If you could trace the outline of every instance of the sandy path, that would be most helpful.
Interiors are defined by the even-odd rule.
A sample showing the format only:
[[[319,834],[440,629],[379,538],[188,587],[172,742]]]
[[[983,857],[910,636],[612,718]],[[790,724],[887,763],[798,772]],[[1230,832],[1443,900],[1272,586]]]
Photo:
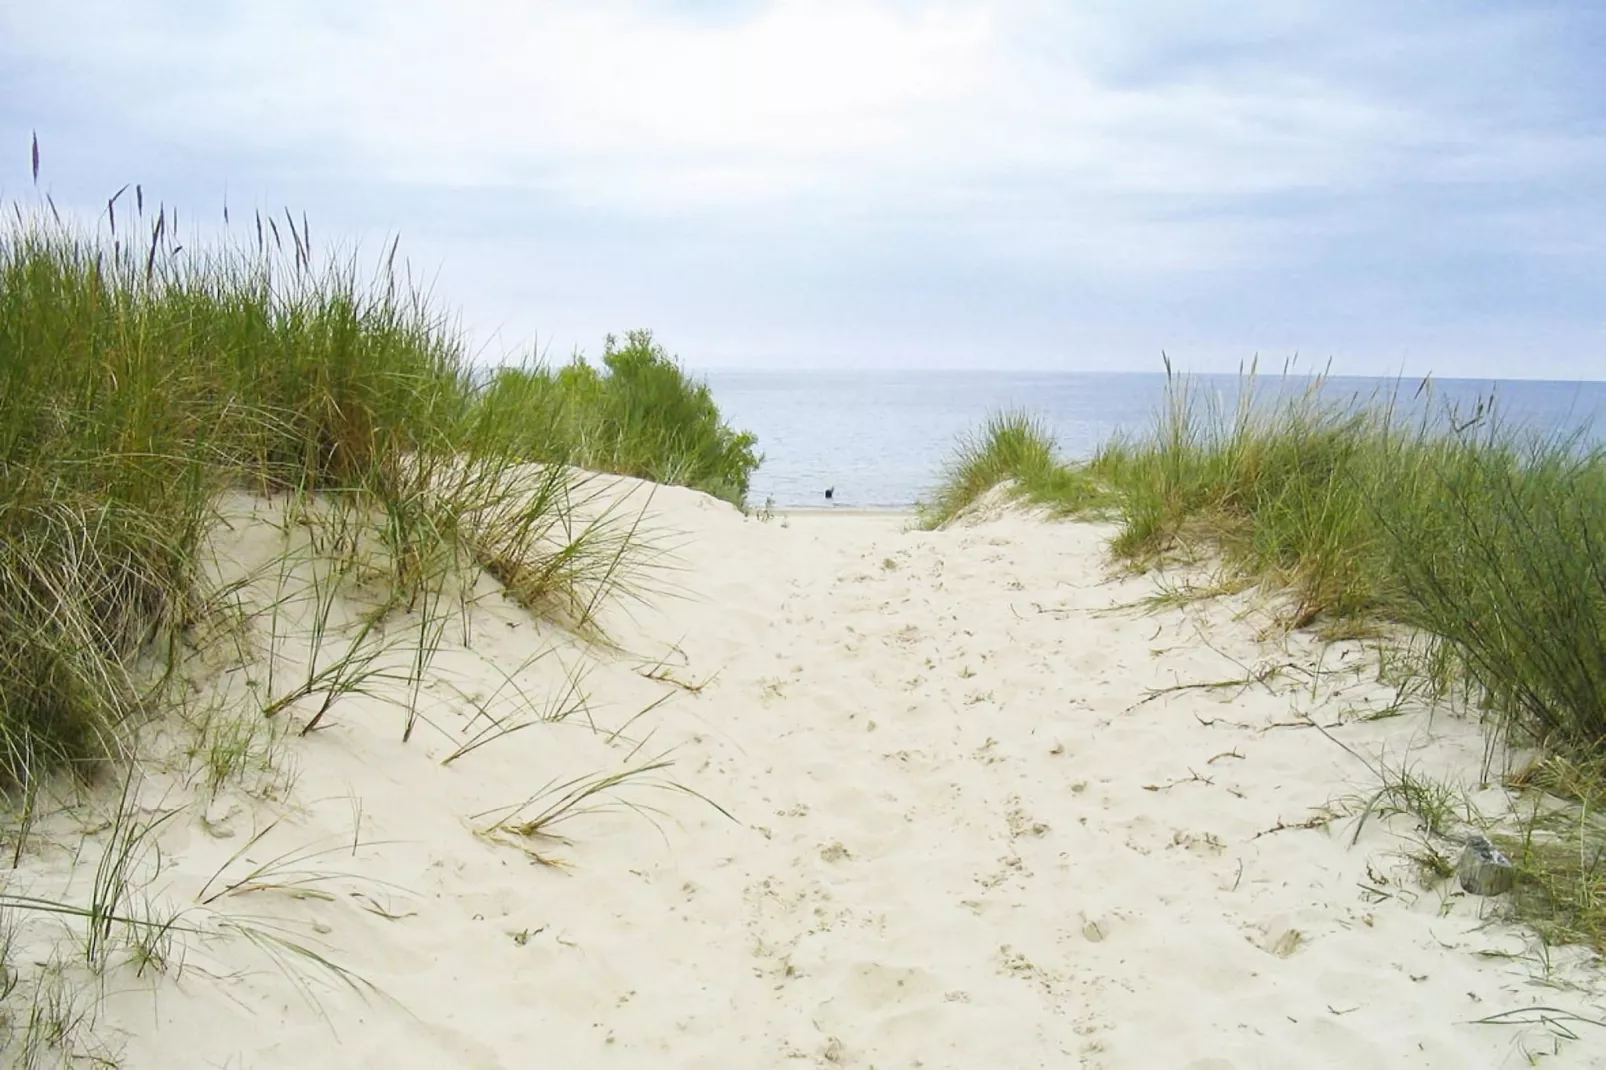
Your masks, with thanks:
[[[1149,613],[1128,605],[1156,590],[1152,578],[1106,576],[1099,527],[1046,524],[1017,514],[946,533],[907,532],[900,517],[804,515],[759,524],[686,493],[663,492],[656,508],[687,537],[677,581],[688,593],[614,619],[625,652],[603,657],[588,680],[598,724],[612,729],[667,692],[674,696],[614,741],[572,724],[523,732],[443,770],[450,735],[398,744],[393,713],[347,708],[338,727],[307,742],[294,804],[276,809],[283,844],[352,836],[353,799],[365,848],[340,859],[336,901],[274,900],[273,916],[318,926],[330,955],[382,989],[382,999],[318,987],[321,1020],[274,971],[131,987],[113,1000],[112,1017],[128,1034],[127,1065],[1100,1067],[1447,1066],[1592,1065],[1588,1041],[1562,1043],[1551,1030],[1470,1024],[1491,1014],[1544,1003],[1600,1016],[1582,992],[1534,987],[1542,964],[1515,930],[1480,920],[1481,901],[1415,881],[1404,818],[1371,822],[1352,848],[1353,820],[1299,829],[1319,808],[1369,787],[1361,764],[1316,730],[1294,726],[1306,712],[1349,743],[1473,777],[1481,748],[1477,726],[1416,713],[1372,722],[1355,717],[1395,698],[1358,649],[1256,641],[1257,617],[1247,597]],[[622,810],[575,820],[558,870],[472,835],[466,817],[554,778],[611,767],[635,753],[674,752],[674,778],[726,808],[735,822],[685,794],[623,792],[658,818]],[[510,606],[478,623],[473,657],[516,666],[536,639]],[[174,834],[168,873],[211,872],[240,836],[212,842],[192,826]],[[1269,664],[1289,666],[1262,685],[1182,690],[1143,703],[1151,688],[1240,677]],[[696,694],[642,675],[663,657],[682,681],[709,684]],[[231,813],[241,835],[263,825],[262,803],[245,801]],[[351,905],[379,887],[387,918]],[[1558,951],[1547,979],[1581,977]],[[466,651],[441,674],[475,675]]]
[[[1389,704],[1395,693],[1342,666],[1357,650],[1334,650],[1316,702],[1296,671],[1281,686],[1186,692],[1138,706],[1153,687],[1237,678],[1268,663],[1316,664],[1314,644],[1262,645],[1228,607],[1151,615],[1120,608],[1154,592],[1150,579],[1110,580],[1100,565],[1105,530],[1009,517],[971,531],[917,534],[885,521],[807,516],[793,522],[821,554],[795,553],[781,612],[726,671],[759,705],[729,732],[745,757],[715,763],[732,801],[776,843],[745,890],[746,922],[758,965],[777,980],[771,1025],[786,1054],[847,1058],[868,1065],[1440,1065],[1495,1064],[1545,1043],[1465,1021],[1529,1002],[1523,974],[1491,970],[1454,945],[1486,946],[1474,900],[1419,889],[1410,866],[1364,847],[1401,848],[1383,835],[1347,851],[1344,836],[1277,826],[1305,821],[1324,804],[1371,787],[1359,763],[1312,730],[1288,726],[1308,709],[1321,721]],[[1416,717],[1348,730],[1345,741],[1468,774],[1478,768],[1478,733],[1460,722],[1433,733]],[[781,745],[785,762],[753,762]]]

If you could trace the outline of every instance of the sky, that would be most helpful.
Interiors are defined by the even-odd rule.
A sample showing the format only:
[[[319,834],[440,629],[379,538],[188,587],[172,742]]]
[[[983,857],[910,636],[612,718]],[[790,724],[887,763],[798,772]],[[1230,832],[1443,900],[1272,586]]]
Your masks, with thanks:
[[[1357,374],[1606,379],[1606,7],[1597,0],[1341,0],[1013,0],[925,3],[908,0],[454,0],[283,0],[270,4],[207,0],[0,0],[0,200],[32,205],[46,191],[59,208],[93,222],[117,187],[133,181],[199,231],[286,208],[309,219],[317,247],[376,251],[396,236],[411,268],[486,362],[600,352],[604,335],[644,326],[692,367],[1160,370],[1163,352],[1181,369],[1231,371],[1249,359]],[[30,138],[42,153],[38,191],[30,173]]]

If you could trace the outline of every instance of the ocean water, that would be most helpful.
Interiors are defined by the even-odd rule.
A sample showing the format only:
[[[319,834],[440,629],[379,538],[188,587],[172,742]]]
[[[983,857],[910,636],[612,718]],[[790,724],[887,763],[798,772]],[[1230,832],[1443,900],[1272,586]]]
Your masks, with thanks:
[[[960,437],[1000,410],[1020,409],[1038,416],[1053,432],[1065,456],[1084,459],[1115,433],[1142,434],[1152,428],[1166,396],[1164,374],[933,372],[773,372],[711,371],[704,374],[725,417],[733,426],[757,433],[764,460],[753,480],[748,502],[758,507],[770,499],[778,507],[909,508],[929,492]],[[1443,419],[1453,412],[1465,413],[1492,395],[1501,419],[1509,427],[1554,434],[1582,430],[1589,441],[1606,441],[1606,382],[1563,382],[1520,380],[1435,380],[1422,392],[1418,381],[1334,376],[1322,381],[1323,396],[1337,401],[1395,397],[1399,411]],[[1237,375],[1190,376],[1191,387],[1216,403],[1235,407],[1242,381]],[[1311,379],[1262,377],[1256,385],[1258,398],[1308,389]],[[835,488],[832,503],[823,498],[827,487]]]

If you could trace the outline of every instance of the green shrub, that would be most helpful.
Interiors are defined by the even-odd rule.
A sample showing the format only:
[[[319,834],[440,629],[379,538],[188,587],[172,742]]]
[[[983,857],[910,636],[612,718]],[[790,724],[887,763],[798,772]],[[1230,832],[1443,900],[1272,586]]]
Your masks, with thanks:
[[[707,385],[694,380],[646,331],[631,331],[622,348],[611,335],[606,341],[602,371],[581,359],[557,370],[544,367],[499,370],[481,401],[481,420],[521,455],[533,460],[558,462],[699,489],[740,506],[744,504],[751,477],[759,462],[754,435],[733,430],[723,422]]]

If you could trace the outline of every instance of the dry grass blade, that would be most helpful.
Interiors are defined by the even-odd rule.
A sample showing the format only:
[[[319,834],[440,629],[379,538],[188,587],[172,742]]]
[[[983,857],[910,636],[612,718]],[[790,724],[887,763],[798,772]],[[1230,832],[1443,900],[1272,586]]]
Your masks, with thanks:
[[[226,897],[263,892],[280,892],[296,898],[314,898],[331,900],[335,897],[320,886],[339,879],[360,879],[378,883],[351,873],[312,867],[307,865],[315,860],[353,851],[360,844],[346,842],[326,847],[308,846],[285,851],[250,866],[242,873],[226,879],[225,874],[280,825],[276,820],[256,833],[222,864],[197,894],[197,902],[209,906]],[[359,846],[377,846],[372,842],[364,842]]]
[[[472,816],[475,821],[494,813],[501,814],[485,831],[499,829],[527,839],[543,838],[568,843],[551,831],[558,825],[584,814],[594,813],[618,804],[608,799],[621,787],[673,765],[669,759],[657,759],[615,773],[582,775],[561,782],[551,781],[523,802],[501,810],[485,811]],[[539,808],[532,814],[525,813],[538,804]]]
[[[718,670],[700,680],[692,679],[683,679],[675,673],[674,667],[670,663],[672,657],[679,655],[683,667],[687,662],[686,654],[678,643],[669,647],[663,656],[656,661],[649,664],[645,663],[635,671],[644,678],[658,682],[667,683],[691,694],[699,694],[718,679],[721,671]]]
[[[250,924],[237,918],[224,918],[218,922],[219,931],[237,935],[268,955],[279,967],[282,973],[294,981],[309,1005],[322,1014],[322,1004],[305,984],[302,970],[296,968],[303,964],[311,965],[320,972],[335,979],[352,992],[363,997],[382,993],[377,985],[353,971],[335,962],[303,941],[270,931],[265,923]]]
[[[710,806],[730,820],[736,820],[730,813],[703,794],[678,783],[653,776],[674,764],[667,757],[660,757],[607,774],[595,774],[550,782],[522,803],[472,815],[475,821],[494,815],[492,821],[479,830],[477,834],[494,842],[509,842],[500,834],[513,837],[512,843],[543,864],[555,864],[552,860],[537,853],[528,846],[530,841],[545,841],[566,845],[572,842],[555,831],[557,827],[578,817],[622,808],[651,819],[662,814],[662,810],[622,798],[620,791],[629,785],[686,795]]]
[[[1569,1028],[1573,1025],[1585,1025],[1606,1028],[1606,1020],[1584,1017],[1565,1009],[1547,1006],[1535,1006],[1502,1012],[1472,1020],[1472,1024],[1512,1026],[1541,1025],[1553,1030],[1564,1039],[1577,1040],[1579,1036]]]
[[[482,718],[489,722],[442,760],[441,765],[447,765],[491,742],[535,725],[562,723],[577,713],[588,712],[588,701],[582,689],[583,679],[579,671],[566,673],[564,689],[544,704],[538,704],[516,682],[513,674],[506,673],[493,664],[493,669],[503,675],[503,682],[489,698],[482,701],[469,699],[478,712],[471,724]],[[533,716],[517,718],[511,716],[497,717],[489,709],[505,687],[511,687],[520,700],[522,710],[532,711]],[[528,659],[524,667],[548,652],[542,651]]]

